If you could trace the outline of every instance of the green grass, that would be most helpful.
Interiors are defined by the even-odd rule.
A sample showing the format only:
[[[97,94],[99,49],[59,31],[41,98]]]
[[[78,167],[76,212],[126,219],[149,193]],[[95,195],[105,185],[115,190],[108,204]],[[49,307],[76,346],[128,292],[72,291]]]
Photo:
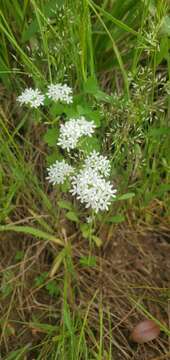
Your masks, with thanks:
[[[62,282],[59,300],[60,315],[55,324],[47,310],[46,319],[39,317],[31,322],[33,329],[41,329],[43,336],[36,344],[15,344],[14,350],[9,350],[8,340],[2,336],[1,341],[6,352],[4,360],[23,359],[25,355],[35,354],[36,359],[89,360],[116,359],[116,349],[122,351],[122,356],[132,356],[132,350],[120,348],[112,333],[111,313],[104,308],[97,292],[87,302],[85,309],[73,306],[83,290],[78,286],[77,271],[79,255],[87,263],[88,254],[84,254],[84,249],[74,258],[74,243],[81,235],[90,242],[91,258],[98,244],[100,253],[100,239],[103,227],[109,222],[115,231],[121,222],[123,226],[128,223],[153,229],[159,229],[160,223],[165,233],[168,227],[170,178],[169,149],[170,89],[169,31],[170,21],[168,0],[125,0],[98,1],[86,0],[51,0],[47,1],[39,0],[2,0],[0,6],[0,74],[2,99],[0,113],[0,230],[5,237],[17,236],[25,242],[42,242],[47,249],[53,249],[54,260],[49,264],[48,273]],[[55,142],[46,130],[56,129],[63,108],[51,107],[46,111],[21,109],[15,99],[25,87],[38,87],[43,91],[50,82],[66,82],[73,87],[78,107],[64,110],[66,116],[79,110],[79,115],[95,116],[99,126],[97,133],[97,145],[111,159],[112,169],[112,176],[119,193],[120,200],[113,204],[108,213],[103,216],[98,216],[92,230],[82,227],[88,214],[75,202],[70,205],[70,200],[64,192],[64,204],[62,191],[50,191],[45,178],[47,165],[63,154],[57,152]],[[97,304],[98,329],[93,328],[90,311],[93,304]],[[2,316],[3,330],[6,335],[8,311]],[[144,306],[140,304],[139,308],[145,315],[150,316]],[[22,318],[21,323],[26,329],[28,322]],[[68,237],[65,222],[66,218],[68,225]],[[91,244],[92,236],[96,243]],[[10,291],[15,295],[14,288]],[[167,327],[165,333],[169,335]]]

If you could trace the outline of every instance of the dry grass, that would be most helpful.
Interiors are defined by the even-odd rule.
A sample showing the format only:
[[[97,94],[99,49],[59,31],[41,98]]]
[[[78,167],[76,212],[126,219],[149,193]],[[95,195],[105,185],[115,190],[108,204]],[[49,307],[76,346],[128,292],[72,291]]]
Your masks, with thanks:
[[[137,323],[146,317],[145,311],[168,329],[169,317],[169,288],[170,270],[169,257],[170,245],[168,241],[169,228],[165,222],[157,226],[153,227],[128,225],[124,226],[112,226],[108,228],[104,228],[101,235],[103,239],[103,246],[96,253],[96,267],[81,267],[79,261],[81,257],[89,255],[88,244],[78,234],[70,238],[72,263],[74,268],[74,276],[67,274],[68,288],[68,302],[72,313],[81,315],[82,319],[87,315],[87,322],[92,332],[88,334],[88,340],[92,348],[96,346],[97,339],[99,340],[101,313],[103,320],[103,339],[104,349],[108,349],[112,343],[113,359],[124,359],[149,360],[168,359],[170,350],[167,334],[163,330],[158,340],[142,345],[133,344],[130,340],[130,332]],[[61,313],[62,301],[60,296],[55,298],[48,293],[43,286],[52,279],[48,277],[43,285],[35,286],[35,278],[46,271],[50,272],[52,264],[58,250],[54,245],[29,240],[9,235],[1,239],[0,251],[1,259],[1,277],[5,273],[13,273],[8,283],[12,285],[12,291],[1,303],[1,320],[2,325],[1,342],[2,356],[6,355],[17,346],[30,343],[34,346],[41,343],[46,335],[45,331],[32,324],[35,316],[40,323],[53,324],[61,322]],[[62,281],[65,271],[65,266],[61,264],[53,276],[62,292]],[[16,263],[15,256],[17,250],[24,252],[24,258]],[[27,358],[32,359],[33,351]],[[91,334],[95,334],[95,339]]]

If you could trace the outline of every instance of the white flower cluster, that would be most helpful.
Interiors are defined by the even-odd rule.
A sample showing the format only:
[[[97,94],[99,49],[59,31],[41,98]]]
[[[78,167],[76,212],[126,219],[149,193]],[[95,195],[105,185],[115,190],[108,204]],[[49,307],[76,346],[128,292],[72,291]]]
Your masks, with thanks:
[[[53,100],[54,101],[59,101],[64,102],[68,104],[72,103],[73,102],[72,89],[68,86],[65,84],[63,85],[59,83],[60,84],[52,84],[48,86],[48,89],[47,96]]]
[[[94,132],[95,126],[94,122],[90,121],[87,121],[83,116],[78,119],[71,119],[64,124],[61,125],[60,130],[60,135],[57,144],[62,147],[61,148],[69,150],[75,148],[79,140],[83,135],[87,136],[91,136]]]
[[[71,194],[76,196],[81,203],[85,204],[86,208],[91,207],[96,213],[101,210],[101,211],[108,210],[108,206],[109,206],[117,191],[113,188],[112,184],[102,176],[108,176],[110,172],[110,165],[109,160],[105,157],[93,151],[85,160],[83,167],[77,175],[72,175],[75,170],[74,168],[65,162],[65,160],[61,161],[56,161],[56,163],[48,168],[48,176],[47,178],[53,185],[63,183],[67,177],[70,177],[71,183]],[[101,159],[101,163],[99,162]]]
[[[22,93],[17,99],[21,104],[24,104],[29,105],[34,108],[36,108],[40,106],[41,105],[43,105],[45,97],[43,94],[42,95],[38,89],[26,88]]]
[[[116,195],[117,190],[113,188],[112,184],[104,178],[109,176],[111,168],[109,160],[105,157],[94,150],[85,160],[82,169],[79,173],[72,177],[72,186],[71,190],[72,195],[76,195],[80,202],[85,204],[87,208],[91,207],[96,213],[101,210],[101,211],[108,210],[108,206],[110,205],[112,200]]]
[[[110,172],[111,168],[109,160],[104,156],[99,154],[99,153],[94,150],[85,160],[84,164],[84,168],[89,169],[93,169],[101,175],[105,176],[106,177],[110,175]]]
[[[77,175],[72,177],[72,188],[70,191],[72,194],[77,196],[81,203],[85,203],[87,208],[91,207],[96,213],[100,210],[108,210],[108,206],[111,204],[111,200],[115,195],[116,191],[113,187],[109,181],[107,181],[102,177],[99,174],[95,169],[85,168],[80,171]]]
[[[69,104],[73,102],[72,89],[68,86],[65,84],[63,85],[59,83],[60,84],[52,84],[48,86],[48,90],[46,94],[46,95],[54,101],[60,101]],[[27,88],[22,92],[20,96],[18,96],[17,100],[22,104],[30,105],[32,107],[36,108],[44,104],[45,96],[37,89]]]
[[[64,161],[66,160],[61,160],[63,161],[57,161],[52,165],[48,168],[47,167],[48,175],[46,178],[46,179],[50,180],[48,181],[54,185],[57,184],[63,184],[67,176],[68,177],[74,170],[75,169]]]

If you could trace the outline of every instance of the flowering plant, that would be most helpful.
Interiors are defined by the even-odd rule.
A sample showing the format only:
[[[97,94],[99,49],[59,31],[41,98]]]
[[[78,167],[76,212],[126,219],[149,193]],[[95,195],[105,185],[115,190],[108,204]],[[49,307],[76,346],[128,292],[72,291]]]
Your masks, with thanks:
[[[106,180],[110,173],[110,163],[108,159],[94,150],[85,159],[80,171],[78,171],[64,160],[60,161],[57,161],[47,169],[48,175],[47,180],[54,185],[57,184],[63,184],[66,178],[70,178],[70,193],[76,196],[79,201],[87,207],[93,209],[96,213],[100,210],[108,210],[108,207],[115,196],[116,191],[108,180]],[[89,121],[83,116],[77,118],[73,118],[60,125],[60,131],[57,145],[69,152],[71,150],[76,148],[79,142],[82,137],[91,137],[95,130],[96,126],[94,121]],[[57,84],[48,86],[48,90],[46,95],[54,101],[60,101],[69,104],[73,102],[72,89],[66,85]],[[39,90],[27,89],[18,97],[18,101],[22,104],[30,104],[31,107],[37,107],[43,104],[45,96],[41,94]]]
[[[97,246],[101,246],[101,240],[94,234],[95,228],[95,220],[105,221],[109,223],[120,222],[124,220],[123,215],[107,215],[107,217],[101,217],[101,212],[108,211],[112,201],[125,200],[130,198],[135,195],[130,192],[119,197],[112,181],[112,164],[108,158],[102,154],[107,134],[107,127],[102,119],[104,119],[104,103],[114,104],[114,97],[109,96],[104,93],[97,87],[96,83],[89,78],[86,83],[84,92],[82,97],[78,96],[74,96],[72,88],[65,84],[50,84],[45,92],[38,89],[25,89],[17,99],[20,104],[29,106],[40,115],[38,107],[49,106],[49,114],[54,118],[51,122],[47,121],[48,129],[44,136],[44,140],[54,151],[47,157],[48,165],[46,172],[46,179],[53,186],[59,186],[61,191],[67,192],[73,197],[77,199],[79,204],[86,209],[86,223],[80,223],[81,234],[91,242],[93,239]],[[79,223],[79,214],[70,200],[63,199],[58,201],[58,207],[67,210],[65,215],[69,220]],[[85,100],[93,95],[95,99],[94,106],[90,106]],[[100,111],[96,110],[96,102],[101,102]]]

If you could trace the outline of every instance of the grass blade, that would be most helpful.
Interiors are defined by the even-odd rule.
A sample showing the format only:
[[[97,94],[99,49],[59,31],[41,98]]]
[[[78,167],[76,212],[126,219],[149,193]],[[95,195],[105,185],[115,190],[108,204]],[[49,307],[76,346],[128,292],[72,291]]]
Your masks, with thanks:
[[[44,240],[51,241],[59,245],[64,245],[62,241],[54,236],[39,229],[33,228],[35,227],[25,226],[7,225],[1,225],[0,228],[0,232],[11,231],[19,233],[23,233],[31,235],[35,237],[40,238]]]

